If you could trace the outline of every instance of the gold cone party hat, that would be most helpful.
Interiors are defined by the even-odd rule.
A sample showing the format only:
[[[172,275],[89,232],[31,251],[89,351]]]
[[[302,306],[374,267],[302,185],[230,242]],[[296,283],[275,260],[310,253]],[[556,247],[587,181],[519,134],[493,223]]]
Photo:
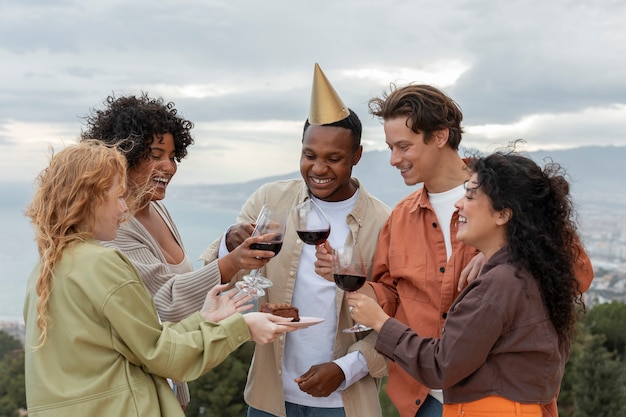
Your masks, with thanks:
[[[344,119],[349,116],[349,111],[328,80],[317,63],[315,65],[310,107],[308,120],[311,125],[323,125],[333,123]]]

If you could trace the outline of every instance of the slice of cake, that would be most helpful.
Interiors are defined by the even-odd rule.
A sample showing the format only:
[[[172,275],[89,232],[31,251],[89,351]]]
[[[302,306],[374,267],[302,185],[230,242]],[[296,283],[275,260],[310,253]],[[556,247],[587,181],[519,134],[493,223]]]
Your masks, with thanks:
[[[298,308],[294,307],[289,304],[285,303],[264,303],[261,307],[260,311],[263,312],[268,313],[282,317],[291,317],[293,322],[300,322],[299,312]]]

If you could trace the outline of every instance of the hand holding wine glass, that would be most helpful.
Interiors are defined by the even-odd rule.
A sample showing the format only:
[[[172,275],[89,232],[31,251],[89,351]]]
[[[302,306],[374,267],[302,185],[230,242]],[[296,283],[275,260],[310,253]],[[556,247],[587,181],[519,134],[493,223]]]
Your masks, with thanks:
[[[357,244],[351,244],[333,251],[333,264],[332,266],[334,279],[337,286],[343,290],[349,292],[353,292],[358,290],[365,284],[366,280],[367,272],[363,256]],[[350,328],[342,330],[345,332],[358,332],[371,330],[371,328],[355,322],[355,325]]]
[[[265,250],[274,252],[274,257],[278,254],[282,247],[285,230],[286,220],[286,212],[283,210],[276,210],[266,205],[264,205],[256,221],[254,230],[251,236],[256,236],[267,235],[269,239],[251,244],[250,248],[256,250]],[[237,282],[236,286],[239,291],[254,297],[259,297],[265,294],[264,288],[272,287],[272,282],[265,277],[261,276],[259,270],[252,270],[249,275],[244,276],[244,281]]]
[[[331,282],[334,282],[333,271],[332,267],[333,261],[333,248],[327,240],[323,245],[317,245],[315,248],[315,254],[316,260],[314,261],[315,273],[321,277]]]
[[[360,323],[364,324],[379,332],[383,325],[390,317],[379,305],[376,299],[360,292],[350,292],[345,295],[349,305],[353,307],[350,309],[353,319]]]
[[[309,198],[294,208],[294,219],[296,223],[296,231],[301,240],[307,244],[312,245],[319,245],[325,242],[330,234],[331,226],[329,221],[319,205],[313,199]]]

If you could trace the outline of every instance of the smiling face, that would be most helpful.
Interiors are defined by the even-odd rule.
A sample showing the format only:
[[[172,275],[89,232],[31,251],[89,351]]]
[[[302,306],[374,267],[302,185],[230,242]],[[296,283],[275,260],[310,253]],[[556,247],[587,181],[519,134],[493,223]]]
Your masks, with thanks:
[[[130,182],[141,189],[148,185],[150,192],[150,200],[155,201],[165,198],[167,186],[177,170],[177,165],[175,159],[175,149],[174,138],[171,133],[166,133],[162,135],[155,135],[150,146],[150,151],[145,159],[140,162],[128,172]]]
[[[108,190],[104,203],[99,209],[97,213],[94,230],[94,238],[103,241],[109,241],[115,239],[119,227],[123,220],[125,215],[129,210],[124,199],[125,187],[121,184],[119,176],[116,176],[112,187]]]
[[[424,142],[424,132],[416,133],[407,126],[407,117],[399,117],[390,119],[384,121],[384,129],[386,138],[386,142],[391,152],[390,164],[399,169],[406,185],[411,186],[423,182],[428,185],[430,179],[436,177],[437,173],[438,148],[435,140],[430,140],[428,144]]]
[[[304,134],[302,145],[302,151],[300,165],[301,174],[312,194],[319,199],[326,201],[342,201],[351,197],[356,190],[355,186],[350,182],[352,167],[359,162],[362,152],[360,145],[356,152],[353,149],[353,138],[350,130],[339,127],[316,125],[310,125]]]
[[[506,223],[508,222],[510,210],[506,209],[499,211],[494,210],[490,199],[481,189],[478,182],[476,174],[473,174],[470,179],[466,184],[466,195],[454,204],[459,211],[459,223],[456,238],[468,245],[475,247],[483,253],[487,259],[501,248],[506,245]]]

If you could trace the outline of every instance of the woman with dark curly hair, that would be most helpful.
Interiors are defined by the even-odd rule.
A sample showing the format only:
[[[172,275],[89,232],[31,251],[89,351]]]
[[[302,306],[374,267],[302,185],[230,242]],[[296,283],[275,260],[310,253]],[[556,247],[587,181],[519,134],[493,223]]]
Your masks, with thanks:
[[[138,96],[130,95],[121,97],[109,96],[106,100],[104,109],[94,110],[86,117],[86,129],[82,133],[82,140],[96,139],[118,147],[125,155],[128,165],[128,179],[129,201],[138,203],[130,209],[134,216],[120,227],[116,239],[102,244],[120,249],[136,268],[153,297],[160,318],[164,321],[177,322],[199,310],[202,306],[208,291],[216,285],[228,282],[240,269],[258,269],[265,265],[274,254],[269,251],[251,250],[250,245],[262,238],[248,238],[237,248],[224,257],[210,263],[195,271],[185,252],[180,235],[170,215],[161,200],[165,198],[167,187],[177,171],[178,165],[187,154],[187,147],[194,142],[191,133],[193,123],[181,117],[172,102],[165,103],[162,98],[151,98],[145,92]],[[180,384],[178,392],[182,404],[188,402],[187,386]]]
[[[440,338],[421,337],[405,325],[385,314],[376,301],[362,294],[352,293],[348,295],[355,320],[379,331],[376,349],[394,361],[421,383],[434,388],[444,388],[444,416],[477,416],[489,412],[499,416],[542,416],[541,404],[549,404],[557,394],[569,353],[570,343],[577,317],[577,304],[584,306],[575,275],[580,246],[576,230],[575,215],[569,195],[569,185],[559,164],[549,163],[543,170],[529,158],[510,150],[468,161],[468,166],[472,174],[466,185],[466,195],[455,204],[459,212],[457,239],[480,250],[485,255],[486,263],[477,279],[468,285],[451,306]]]

